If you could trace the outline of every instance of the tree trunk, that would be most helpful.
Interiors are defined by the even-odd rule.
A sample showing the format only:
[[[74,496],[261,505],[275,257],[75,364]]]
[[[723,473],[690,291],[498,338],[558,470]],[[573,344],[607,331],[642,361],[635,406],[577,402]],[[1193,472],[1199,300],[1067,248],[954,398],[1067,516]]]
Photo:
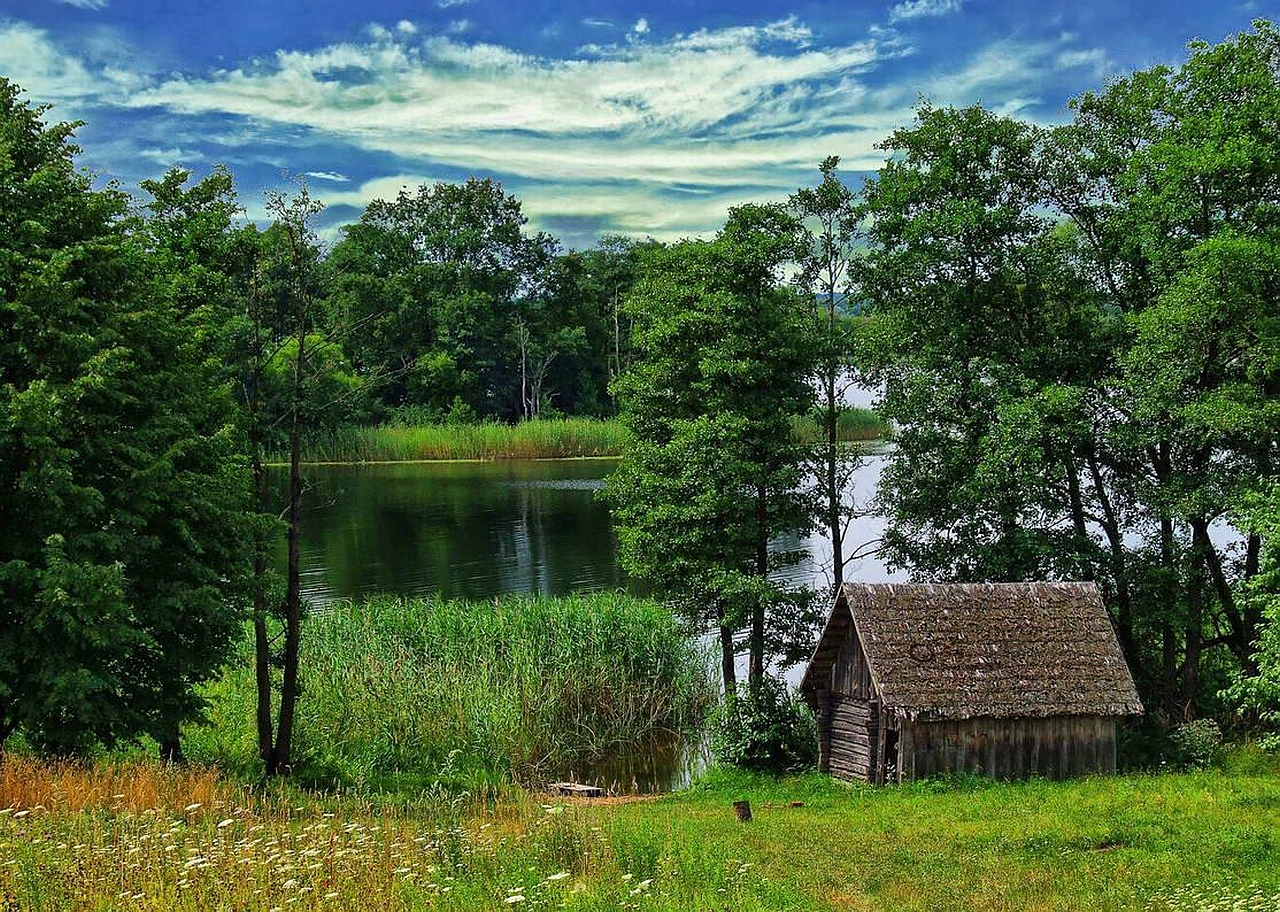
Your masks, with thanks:
[[[737,685],[733,631],[727,620],[723,605],[717,605],[717,616],[721,655],[721,666],[728,723],[731,729],[736,729],[738,725],[737,703]]]
[[[173,766],[183,766],[187,763],[182,749],[179,731],[175,725],[172,731],[159,743],[159,759],[162,764]]]
[[[764,675],[765,641],[765,622],[766,606],[763,597],[757,597],[752,601],[749,646],[749,657],[748,680],[752,688],[757,688],[763,680]],[[765,579],[768,574],[768,505],[767,488],[759,486],[757,491],[756,506],[756,514],[757,532],[755,569],[758,576]]]
[[[827,522],[832,551],[832,574],[834,589],[838,591],[843,581],[844,558],[843,553],[841,510],[842,492],[839,485],[838,472],[839,449],[838,432],[839,410],[835,388],[837,367],[834,358],[829,360],[825,380],[826,407],[825,424],[826,437],[824,458],[825,482],[827,501]],[[834,319],[834,297],[831,306]]]
[[[302,490],[301,475],[301,440],[303,428],[303,386],[306,328],[305,290],[300,277],[295,317],[297,321],[296,333],[297,349],[294,363],[292,409],[290,436],[290,465],[287,545],[288,551],[284,620],[285,624],[284,657],[278,725],[272,763],[268,775],[288,774],[291,760],[291,742],[297,695],[301,603],[300,586],[300,545]],[[297,264],[301,277],[301,263]]]
[[[255,656],[255,674],[257,694],[256,722],[259,756],[266,770],[273,767],[274,739],[272,716],[272,684],[270,670],[270,646],[267,627],[268,597],[266,580],[268,563],[265,529],[259,529],[254,531],[256,536],[253,575],[253,613]],[[258,508],[261,515],[266,515],[269,498],[266,471],[262,456],[261,438],[255,393],[251,400],[250,433],[252,467]]]

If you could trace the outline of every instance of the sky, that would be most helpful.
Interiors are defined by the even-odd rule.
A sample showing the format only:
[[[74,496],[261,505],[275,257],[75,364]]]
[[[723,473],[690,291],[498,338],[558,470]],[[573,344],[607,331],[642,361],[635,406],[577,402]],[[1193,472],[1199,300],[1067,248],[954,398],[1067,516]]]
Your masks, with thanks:
[[[176,165],[204,174],[216,162],[232,168],[249,218],[264,220],[263,192],[299,175],[327,206],[321,225],[329,234],[358,217],[368,202],[426,182],[493,176],[521,201],[532,226],[579,248],[608,232],[670,240],[714,233],[733,204],[785,199],[797,186],[816,182],[820,161],[838,154],[845,179],[855,186],[884,159],[876,143],[912,119],[915,104],[979,104],[1038,123],[1062,122],[1070,98],[1135,69],[1181,62],[1191,39],[1219,41],[1260,17],[1277,19],[1280,0],[1074,0],[1031,3],[976,0],[696,0],[633,3],[620,0],[374,0],[331,4],[293,0],[0,0],[0,73],[24,87],[33,101],[53,104],[49,119],[86,121],[78,136],[84,166],[129,188]]]

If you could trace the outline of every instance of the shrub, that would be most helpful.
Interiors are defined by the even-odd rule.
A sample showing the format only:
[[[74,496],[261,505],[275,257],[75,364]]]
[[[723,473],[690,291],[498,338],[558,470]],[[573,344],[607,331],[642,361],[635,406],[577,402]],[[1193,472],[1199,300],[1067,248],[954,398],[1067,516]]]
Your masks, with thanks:
[[[717,761],[751,771],[774,773],[798,772],[815,768],[817,760],[817,731],[814,716],[806,704],[791,692],[781,679],[767,675],[759,686],[740,685],[735,702],[736,720],[729,713],[726,705],[722,705],[715,722],[712,751]]]
[[[1169,737],[1176,752],[1176,760],[1181,767],[1189,769],[1203,769],[1212,762],[1222,742],[1222,732],[1217,722],[1210,719],[1197,719],[1182,724],[1174,728]]]

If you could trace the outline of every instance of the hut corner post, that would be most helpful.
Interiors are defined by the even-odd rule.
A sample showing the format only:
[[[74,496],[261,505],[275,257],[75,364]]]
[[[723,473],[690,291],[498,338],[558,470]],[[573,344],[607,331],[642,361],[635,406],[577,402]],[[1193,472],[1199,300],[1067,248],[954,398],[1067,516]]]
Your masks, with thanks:
[[[815,691],[817,707],[816,717],[818,738],[818,769],[820,773],[830,773],[831,739],[831,702],[829,689],[820,688]]]

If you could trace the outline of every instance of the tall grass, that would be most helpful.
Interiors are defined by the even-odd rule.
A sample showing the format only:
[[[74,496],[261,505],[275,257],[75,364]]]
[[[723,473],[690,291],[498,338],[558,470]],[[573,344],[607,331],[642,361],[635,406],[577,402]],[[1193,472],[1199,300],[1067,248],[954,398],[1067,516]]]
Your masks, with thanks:
[[[513,425],[497,423],[463,424],[353,426],[340,427],[317,435],[307,442],[304,454],[308,462],[353,462],[559,458],[607,456],[620,454],[628,438],[627,430],[620,422],[585,418],[531,420]]]
[[[288,784],[251,788],[223,783],[215,793],[181,791],[192,779],[153,763],[111,768],[125,781],[154,780],[155,805],[123,805],[117,795],[102,795],[94,768],[36,764],[0,757],[0,781],[23,782],[23,796],[0,797],[0,910],[128,910],[134,912],[229,910],[429,910],[448,912],[501,909],[642,910],[953,910],[1136,910],[1151,912],[1270,912],[1280,907],[1280,779],[1271,771],[1093,777],[1069,782],[996,783],[977,779],[925,782],[879,789],[835,783],[819,775],[781,779],[715,771],[692,789],[660,800],[613,804],[519,795],[495,804],[430,796],[413,802],[376,806],[361,797],[308,794]],[[756,819],[750,826],[734,822],[730,802],[750,798]],[[49,802],[48,795],[101,795],[96,803]]]
[[[842,442],[865,442],[881,439],[891,435],[891,427],[872,410],[860,407],[845,407],[839,414],[837,425],[837,437]],[[826,439],[825,430],[816,415],[804,415],[793,420],[793,429],[797,439],[802,443],[815,444]]]
[[[313,435],[304,446],[304,460],[311,462],[370,462],[562,458],[621,456],[630,435],[621,421],[586,418],[536,419],[512,425],[493,422],[474,424],[389,424],[373,426],[342,426]],[[863,442],[888,436],[889,428],[872,410],[850,407],[841,412],[837,434],[842,442]],[[823,431],[815,417],[805,416],[793,420],[794,433],[802,443],[816,443],[823,438]]]
[[[489,602],[379,599],[341,605],[304,623],[301,662],[304,692],[298,708],[296,754],[300,778],[323,783],[411,791],[442,782],[471,790],[500,787],[506,781],[536,784],[562,770],[606,756],[623,744],[639,744],[696,727],[715,697],[706,657],[662,606],[615,593],[547,599],[512,597]],[[210,688],[210,722],[187,733],[186,749],[193,758],[247,773],[256,768],[256,748],[252,729],[254,684],[248,661],[242,661]]]

